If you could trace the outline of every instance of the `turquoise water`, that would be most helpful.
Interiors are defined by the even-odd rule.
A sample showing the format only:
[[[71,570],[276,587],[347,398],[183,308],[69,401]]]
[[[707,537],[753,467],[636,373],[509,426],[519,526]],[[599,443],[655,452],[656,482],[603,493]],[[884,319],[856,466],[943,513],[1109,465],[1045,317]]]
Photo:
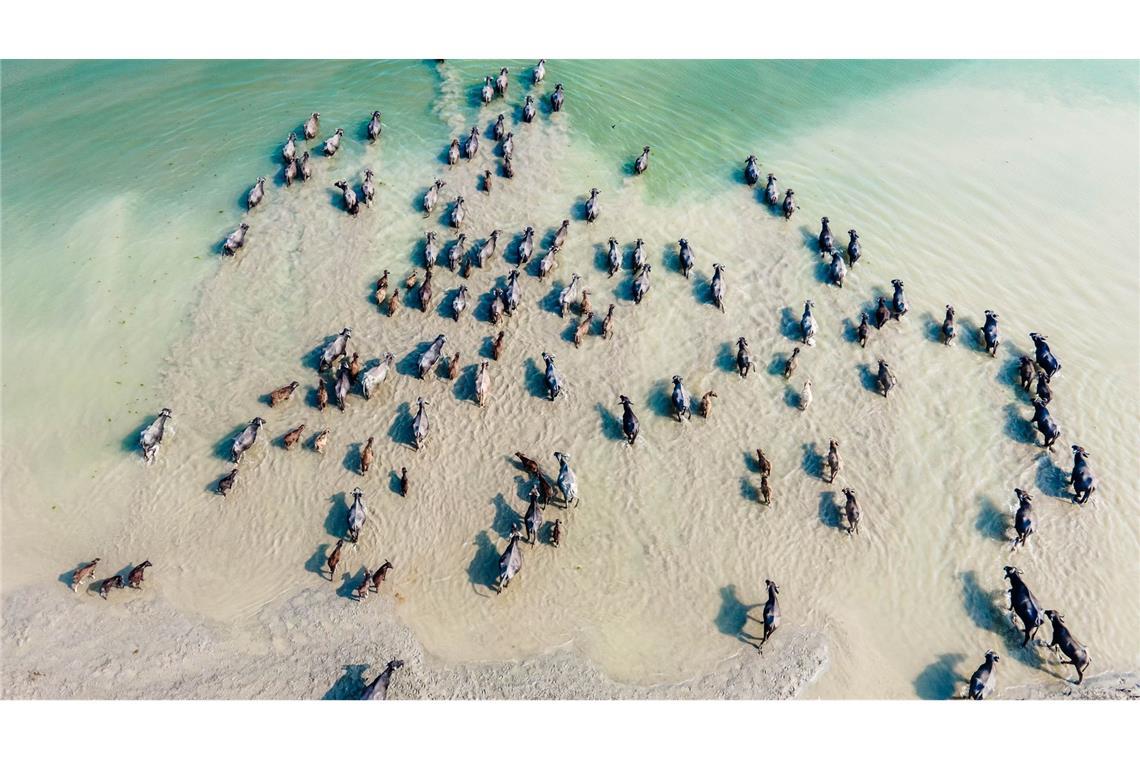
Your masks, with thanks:
[[[1010,341],[1024,350],[1028,329],[1044,330],[1065,363],[1065,428],[1094,443],[1108,507],[1069,530],[1054,551],[1072,554],[1097,541],[1097,568],[1041,562],[1057,582],[1090,585],[1079,598],[1106,667],[1135,667],[1140,613],[1136,521],[1125,496],[1136,483],[1135,443],[1139,358],[1138,147],[1140,90],[1136,62],[551,61],[542,94],[564,82],[568,107],[557,121],[540,108],[540,156],[527,154],[526,127],[516,124],[522,168],[541,178],[478,217],[472,239],[499,225],[511,236],[525,223],[542,231],[594,185],[613,214],[591,236],[646,237],[655,256],[682,235],[695,242],[703,265],[726,260],[752,322],[720,332],[671,316],[642,326],[641,338],[672,359],[776,318],[778,307],[812,297],[827,304],[834,324],[893,277],[903,276],[918,314],[958,303],[959,316],[980,324],[982,309],[996,307],[1010,323]],[[36,583],[84,551],[78,530],[118,542],[133,529],[118,506],[140,476],[122,471],[139,424],[181,389],[208,395],[223,375],[248,396],[281,374],[235,377],[231,366],[249,359],[272,367],[277,343],[244,341],[241,319],[270,323],[282,346],[296,347],[346,319],[382,267],[401,277],[424,227],[415,202],[432,177],[446,174],[439,158],[450,140],[505,109],[478,105],[478,86],[501,62],[182,62],[4,62],[0,71],[0,266],[3,332],[4,584]],[[1024,475],[1023,451],[1005,454],[1000,397],[980,399],[999,411],[994,429],[981,412],[952,405],[976,400],[962,387],[914,403],[862,433],[936,449],[912,469],[891,461],[865,461],[864,476],[911,501],[932,481],[948,503],[974,510],[981,491],[1006,500],[1010,467]],[[820,601],[809,622],[822,627],[844,619],[850,639],[836,646],[834,679],[820,684],[823,696],[912,696],[911,681],[932,654],[918,638],[891,639],[881,615],[909,609],[903,589],[890,590],[872,620]],[[322,112],[322,137],[343,124],[347,136],[331,172],[354,177],[367,162],[381,181],[381,203],[363,230],[344,232],[330,194],[305,188],[280,205],[279,149],[312,109]],[[466,607],[465,589],[431,594],[413,585],[405,615],[430,648],[446,659],[503,657],[484,612]],[[909,549],[868,568],[858,586],[871,595],[877,573],[932,555],[931,577],[991,560],[993,546],[973,546],[973,512],[953,525],[895,523]],[[288,260],[285,272],[259,270],[244,310],[220,298],[236,264],[216,256],[217,245],[243,216],[245,192],[258,174],[270,177],[270,196],[243,256]],[[582,649],[620,677],[638,680],[685,675],[676,642],[651,641],[642,651],[599,621],[598,632],[580,635]],[[858,279],[832,304],[802,243],[829,213],[841,241],[849,224],[858,227],[869,252]],[[797,193],[802,209],[792,226],[735,226],[742,214],[768,223],[740,185],[739,170],[749,152]],[[652,608],[645,588],[623,626],[650,632],[658,614],[694,615],[677,639],[702,648],[707,599],[682,585],[677,610]],[[878,639],[885,650],[905,648],[895,678],[877,692],[844,649]],[[993,378],[994,371],[916,353],[911,376]],[[565,641],[568,625],[551,612],[549,629],[539,622],[515,632],[527,653]],[[931,406],[968,421],[939,442],[917,427]],[[943,480],[946,451],[965,458],[994,457],[992,468],[961,479]],[[216,613],[223,619],[284,592],[268,579]],[[527,90],[532,62],[505,61],[511,72],[509,120]],[[362,127],[373,109],[383,110],[385,131],[378,149],[364,146]],[[632,185],[626,169],[643,145],[652,145],[651,171]],[[212,440],[257,411],[252,407],[217,420],[201,435]],[[209,612],[210,600],[170,592],[186,608]],[[23,543],[46,532],[54,547],[43,555]],[[466,622],[467,639],[444,630],[449,613]],[[695,539],[684,534],[661,536],[657,552]],[[650,359],[622,379],[651,383]],[[321,269],[314,258],[352,257],[340,270]],[[798,452],[791,421],[780,421],[777,432]],[[449,174],[449,193],[479,194]],[[1114,618],[1106,606],[1123,597],[1128,607]],[[922,344],[921,326],[914,322],[909,351]],[[331,291],[354,298],[349,308],[324,294]],[[937,613],[962,617],[953,601]],[[979,633],[966,622],[956,640]],[[236,320],[228,333],[210,323]],[[836,371],[820,361],[815,377]]]
[[[143,392],[192,303],[195,286],[219,266],[211,247],[234,226],[250,178],[274,171],[280,142],[315,103],[327,123],[356,123],[375,106],[383,108],[386,126],[385,159],[403,168],[429,163],[452,134],[431,107],[440,80],[433,62],[288,61],[186,62],[152,61],[48,62],[7,61],[3,65],[3,243],[4,349],[17,357],[42,344],[97,368],[94,374],[115,383],[89,395],[112,402],[87,415],[89,423],[113,415],[128,402],[154,399]],[[802,166],[786,149],[798,136],[835,123],[871,130],[879,115],[862,109],[865,104],[945,82],[983,82],[1039,100],[1135,107],[1137,70],[1134,62],[712,61],[561,61],[546,84],[561,80],[573,94],[574,139],[587,145],[611,171],[611,187],[643,142],[671,160],[657,162],[645,185],[648,197],[663,202],[725,189],[736,182],[741,156],[758,151],[763,162],[780,162],[783,186],[826,179],[829,169]],[[39,423],[42,411],[26,392],[67,380],[49,364],[32,363],[4,401],[8,424]],[[465,114],[477,114],[480,77],[497,66],[481,61],[448,62],[468,84]],[[517,97],[532,62],[508,61]],[[69,239],[67,221],[88,220],[92,234]],[[124,199],[126,219],[99,211],[111,199]],[[103,429],[95,437],[104,447],[117,442],[119,430]],[[845,190],[825,183],[812,189],[826,200]],[[358,142],[348,140],[344,153],[360,155]]]

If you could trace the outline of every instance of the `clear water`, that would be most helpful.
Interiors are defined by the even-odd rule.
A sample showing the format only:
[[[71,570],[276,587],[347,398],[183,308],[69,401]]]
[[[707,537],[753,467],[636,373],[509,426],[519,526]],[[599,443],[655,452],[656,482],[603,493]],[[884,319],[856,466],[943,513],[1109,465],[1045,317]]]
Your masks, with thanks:
[[[1094,670],[1135,669],[1140,648],[1140,573],[1135,505],[1139,319],[1138,71],[1135,62],[772,62],[552,61],[538,94],[566,84],[567,110],[515,126],[517,177],[482,196],[475,177],[494,164],[486,137],[478,159],[449,171],[440,159],[451,137],[488,124],[505,106],[479,107],[478,86],[499,62],[4,62],[0,146],[3,367],[3,588],[63,589],[54,577],[83,557],[116,550],[162,557],[161,594],[186,610],[236,622],[299,586],[321,582],[303,565],[335,532],[340,495],[359,485],[370,493],[374,527],[359,552],[394,556],[402,617],[444,662],[522,657],[568,643],[621,679],[644,683],[690,677],[742,649],[734,634],[744,606],[761,602],[764,577],[780,581],[786,625],[823,629],[831,639],[831,667],[812,692],[823,697],[939,697],[989,648],[1017,648],[997,600],[1014,486],[1037,493],[1039,532],[1014,558],[1045,605],[1058,608],[1095,654]],[[552,281],[524,277],[525,311],[513,322],[487,410],[469,403],[467,383],[490,324],[404,311],[391,320],[369,302],[370,285],[385,267],[400,281],[412,268],[425,229],[453,238],[437,218],[423,220],[416,201],[436,175],[469,200],[468,241],[501,227],[508,242],[528,223],[543,236],[598,186],[604,214],[596,226],[577,221]],[[347,323],[365,359],[391,349],[401,361],[441,331],[462,354],[465,373],[455,388],[399,375],[376,401],[355,398],[343,417],[300,404],[271,411],[257,398],[292,379],[315,384],[303,356]],[[519,447],[532,456],[571,451],[585,504],[565,520],[568,538],[560,549],[535,548],[518,583],[497,599],[480,582],[523,498],[509,455]],[[1051,408],[1065,433],[1051,456],[1027,440],[1028,401],[1007,379],[1032,330],[1045,333],[1064,364]],[[227,467],[215,450],[257,413],[269,420],[267,443],[298,423],[334,429],[326,456],[265,446],[251,455],[235,498],[223,503],[206,490]],[[583,275],[597,311],[618,302],[618,337],[573,348],[563,320],[543,306],[575,270]],[[278,149],[312,109],[322,112],[322,136],[343,125],[347,138],[335,159],[317,159],[315,181],[288,189],[279,184]],[[857,226],[866,252],[842,291],[823,285],[811,242],[825,213],[838,234]],[[646,239],[655,289],[637,309],[628,300],[629,272],[607,281],[597,254],[608,237]],[[843,327],[896,277],[905,280],[912,313],[858,349]],[[749,152],[797,194],[801,209],[789,224],[769,214],[739,179]],[[968,337],[948,350],[930,338],[947,302],[955,305],[963,332],[996,309],[1006,342],[993,360]],[[814,298],[821,334],[790,385],[767,370],[794,345],[785,323]],[[1091,450],[1102,488],[1084,510],[1058,497],[1072,442]],[[714,417],[679,426],[659,410],[673,373],[696,392],[718,391]],[[370,165],[381,183],[376,207],[352,220],[336,207],[332,180],[358,176]],[[221,260],[215,247],[242,217],[245,192],[257,175],[271,176],[266,203],[250,215],[250,242],[236,260]],[[406,408],[420,394],[433,400],[435,446],[417,456],[400,444]],[[175,431],[152,469],[133,450],[139,427],[163,405],[175,409]],[[557,352],[569,393],[553,406],[532,392],[542,350]],[[863,535],[848,540],[831,516],[843,484],[856,488],[864,511]],[[758,506],[747,454],[762,445],[775,463],[775,506]],[[619,392],[637,402],[644,436],[632,451],[613,439]],[[1004,683],[1048,681],[1063,671],[1046,659],[1012,656]],[[891,361],[901,385],[886,402],[865,388],[862,373],[879,355]],[[832,487],[813,474],[829,437],[843,441],[846,471]],[[761,373],[742,382],[725,361],[737,335],[748,336]],[[704,302],[714,260],[726,264],[730,291],[726,315]],[[380,475],[353,475],[353,446],[373,434],[378,440]],[[673,266],[680,236],[697,248],[697,280],[686,283]],[[530,62],[511,62],[510,122],[529,87]],[[479,297],[508,271],[501,257],[466,284]],[[415,494],[405,503],[389,491],[388,470],[410,468]],[[386,129],[378,147],[360,139],[369,112],[381,108]],[[626,168],[644,144],[652,147],[650,172],[633,180]],[[815,384],[814,405],[802,415],[791,403],[805,377]],[[459,284],[454,274],[438,272],[436,306]]]

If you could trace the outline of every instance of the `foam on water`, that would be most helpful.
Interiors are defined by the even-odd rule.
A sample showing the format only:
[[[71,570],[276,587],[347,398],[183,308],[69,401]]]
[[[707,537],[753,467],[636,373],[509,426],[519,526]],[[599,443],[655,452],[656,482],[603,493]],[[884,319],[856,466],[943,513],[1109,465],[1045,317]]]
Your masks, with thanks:
[[[1091,87],[1121,79],[1119,69],[989,64],[551,62],[540,95],[566,83],[567,111],[514,126],[517,177],[480,194],[476,177],[497,163],[485,130],[499,111],[517,122],[530,67],[512,61],[511,108],[477,106],[484,62],[449,62],[438,69],[425,64],[210,64],[5,66],[3,123],[4,589],[43,583],[88,554],[155,561],[165,601],[222,622],[253,619],[276,598],[324,583],[313,570],[342,525],[353,487],[366,491],[370,524],[341,567],[351,575],[391,558],[398,613],[435,657],[452,663],[519,658],[569,644],[620,680],[646,684],[690,678],[739,653],[769,576],[780,583],[785,626],[821,630],[830,638],[831,666],[813,692],[820,696],[941,697],[988,647],[1008,655],[1004,683],[1052,680],[1059,666],[1020,652],[1000,598],[1013,487],[1035,492],[1039,532],[1013,558],[1044,605],[1061,609],[1102,670],[1136,668],[1140,615],[1136,487],[1138,121],[1135,87]],[[468,200],[468,245],[502,228],[499,256],[466,283],[477,306],[456,325],[447,315],[459,277],[437,266],[433,309],[384,315],[369,298],[383,268],[402,286],[430,228],[447,248],[446,210],[458,192]],[[526,511],[526,484],[509,457],[519,449],[557,471],[551,451],[569,452],[582,489],[582,507],[545,510],[567,526],[562,548],[527,547],[523,575],[499,598],[487,587],[511,524]],[[505,280],[517,235],[529,223],[544,240],[564,217],[575,220],[557,269],[545,282],[523,275],[524,308],[509,322],[487,409],[472,404],[474,369],[498,328],[487,323],[485,293]],[[282,140],[312,109],[322,111],[322,136],[343,125],[347,138],[335,159],[316,158],[314,180],[286,189],[275,175],[237,259],[221,261],[210,252],[239,219],[244,191],[259,173],[269,176]],[[346,324],[363,359],[395,353],[398,371],[371,402],[354,395],[345,413],[314,409],[311,351]],[[1064,364],[1050,408],[1065,433],[1051,456],[1035,444],[1014,368],[1032,330],[1044,332]],[[572,272],[581,273],[597,314],[618,303],[615,339],[591,336],[576,350],[555,303]],[[814,239],[825,213],[838,236],[856,226],[866,249],[842,290],[825,285]],[[795,191],[802,208],[789,224],[765,210],[738,177],[749,152]],[[912,312],[857,347],[850,327],[897,276],[905,281]],[[225,502],[212,493],[233,434],[256,414],[269,421]],[[1072,507],[1063,484],[1072,442],[1090,449],[1102,486],[1087,508]],[[459,381],[413,378],[417,353],[439,332],[462,357]],[[359,177],[364,165],[378,171],[377,205],[352,219],[339,208],[334,179]],[[669,378],[680,373],[692,395],[718,392],[713,417],[680,424],[669,418]],[[779,375],[806,298],[815,300],[819,335],[790,384]],[[171,435],[152,468],[132,450],[139,428],[164,404],[175,409]],[[654,283],[645,304],[631,303],[628,247],[644,238]],[[281,449],[278,438],[298,424],[333,431],[326,455]],[[450,139],[475,125],[484,137],[479,157],[451,170],[439,161]],[[407,447],[407,426],[418,395],[430,399],[434,433],[421,453]],[[835,513],[845,484],[857,490],[864,515],[859,537],[844,536]],[[993,359],[973,337],[987,307],[999,311],[1005,344]],[[752,452],[761,445],[773,463],[773,506],[758,505]],[[567,390],[554,404],[542,398],[542,351],[554,352]],[[643,431],[635,448],[621,444],[619,393],[633,398]],[[845,469],[833,486],[818,477],[829,437],[842,441]],[[82,89],[69,129],[54,123],[35,141],[25,134]],[[744,381],[733,373],[734,340],[747,335],[760,371]],[[891,362],[900,384],[885,401],[867,378],[879,356]],[[945,304],[955,304],[962,338],[950,349],[935,340]],[[713,262],[727,265],[727,313],[708,303]],[[424,219],[417,202],[434,176],[448,182],[433,219]],[[612,281],[604,273],[605,240],[621,240],[627,265]],[[685,236],[697,252],[693,280],[676,272],[676,241]],[[385,133],[377,146],[362,143],[362,125],[373,108],[384,111]],[[377,439],[378,467],[364,479],[354,473],[360,444]],[[300,397],[270,411],[261,395],[296,378]],[[602,218],[590,227],[577,217],[590,187],[601,188]],[[645,143],[653,146],[650,173],[634,180],[625,168]],[[797,390],[811,377],[816,399],[805,414],[795,408]],[[413,494],[401,500],[390,476],[407,465]],[[91,96],[94,83],[117,83],[110,101]]]

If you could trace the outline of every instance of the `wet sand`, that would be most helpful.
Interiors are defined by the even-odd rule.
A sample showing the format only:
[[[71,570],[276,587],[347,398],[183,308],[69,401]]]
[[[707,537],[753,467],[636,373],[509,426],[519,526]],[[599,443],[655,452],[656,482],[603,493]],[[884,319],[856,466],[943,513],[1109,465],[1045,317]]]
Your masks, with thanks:
[[[827,666],[827,648],[822,636],[804,631],[783,631],[780,656],[759,656],[749,647],[702,675],[680,681],[645,685],[626,684],[611,679],[595,665],[566,647],[518,661],[448,665],[425,653],[410,630],[397,621],[395,601],[389,596],[351,604],[320,589],[309,589],[267,607],[249,622],[232,628],[178,612],[153,593],[138,593],[134,599],[76,607],[70,598],[27,592],[9,595],[5,601],[3,698],[13,699],[355,699],[389,659],[405,660],[389,688],[388,699],[792,699]]]
[[[1115,396],[1089,407],[1128,368],[1097,347],[1087,351],[1056,312],[1025,295],[1023,261],[981,248],[994,272],[981,288],[978,268],[945,268],[887,221],[906,212],[888,197],[881,215],[843,217],[812,198],[812,183],[792,182],[805,207],[789,224],[763,208],[742,184],[678,204],[649,196],[624,167],[600,163],[592,146],[573,141],[573,111],[515,127],[517,177],[482,195],[477,176],[497,164],[486,136],[478,158],[450,170],[436,161],[389,160],[386,141],[316,162],[314,181],[287,190],[275,185],[252,215],[247,247],[202,284],[183,335],[174,340],[152,400],[123,411],[123,451],[88,477],[53,484],[15,456],[6,459],[5,548],[5,696],[302,697],[349,694],[360,673],[333,687],[345,668],[407,659],[392,696],[706,697],[949,697],[985,648],[1010,652],[1002,686],[1052,695],[1069,675],[1042,651],[1015,652],[1019,636],[1003,612],[1001,566],[1013,559],[1047,606],[1058,607],[1097,655],[1091,676],[1134,669],[1135,605],[1116,616],[1105,612],[1136,590],[1135,519],[1116,503],[1127,490],[1129,409]],[[524,571],[500,597],[490,588],[510,527],[525,512],[527,481],[511,457],[519,449],[556,474],[552,451],[570,452],[582,491],[581,507],[545,510],[566,525],[562,547],[524,547]],[[468,245],[502,228],[498,256],[466,282],[437,264],[433,307],[422,315],[409,298],[392,318],[370,299],[375,278],[388,267],[395,285],[422,262],[422,233],[436,230],[444,253],[454,236],[444,219],[456,192],[468,200]],[[369,402],[354,392],[345,412],[314,409],[314,351],[346,324],[366,362],[393,351],[398,370]],[[1052,408],[1066,432],[1054,453],[1036,446],[1012,372],[1033,328],[1046,331],[1065,364]],[[506,279],[518,233],[529,223],[545,241],[564,217],[574,221],[558,267],[546,281],[523,275],[523,308],[501,328],[487,322],[487,293]],[[96,578],[148,557],[154,562],[145,592],[74,596],[54,577],[95,554],[107,559]],[[864,231],[865,255],[842,290],[824,285],[814,238],[820,213],[830,213],[840,242],[849,225]],[[579,350],[569,340],[578,318],[557,315],[556,296],[574,271],[581,274],[599,317],[611,302],[619,305],[613,341],[590,335]],[[895,276],[905,279],[913,311],[857,347],[850,328]],[[1087,508],[1072,507],[1063,481],[1072,441],[1093,449],[1102,489]],[[370,514],[358,547],[348,548],[334,584],[320,576],[324,557],[344,530],[350,492],[363,489]],[[1026,550],[1010,555],[1009,502],[1013,486],[1035,488],[1042,527]],[[268,421],[227,499],[214,494],[233,435],[256,415]],[[330,183],[369,166],[379,171],[377,207],[346,216]],[[443,72],[433,109],[457,136],[469,129],[468,80]],[[679,424],[669,416],[669,377],[680,373],[695,398],[711,388],[719,395],[712,417]],[[785,624],[760,658],[746,639],[756,635],[766,576],[780,582]],[[418,355],[439,332],[461,356],[459,380],[413,377]],[[806,298],[814,299],[820,335],[789,384],[780,375]],[[137,432],[163,404],[175,411],[158,463],[147,468],[136,450]],[[499,328],[508,333],[486,409],[473,404],[473,372]],[[395,565],[383,598],[359,604],[347,597],[361,571],[387,559]],[[630,244],[645,238],[654,286],[643,305],[630,300]],[[996,360],[981,351],[975,334],[983,308],[1001,311],[1006,341]],[[859,537],[846,537],[837,511],[845,484],[857,489],[865,517]],[[423,451],[411,450],[409,424],[417,395],[429,398],[433,432]],[[773,461],[774,504],[759,505],[753,451],[762,445]],[[619,393],[634,398],[643,434],[634,448],[621,443]],[[544,399],[541,352],[554,352],[567,389],[554,404]],[[962,339],[949,350],[936,341],[936,328],[946,302],[958,305]],[[821,459],[831,436],[842,441],[846,469],[833,485],[821,480]],[[879,356],[890,359],[900,383],[888,400],[876,395],[869,373]],[[714,261],[727,265],[727,311],[714,309],[707,291]],[[747,335],[759,370],[747,380],[734,375],[734,342]],[[429,220],[418,211],[419,197],[436,175],[448,180],[443,201]],[[612,234],[624,247],[623,271],[610,281],[604,272],[604,243]],[[450,298],[461,283],[470,289],[474,307],[457,324],[449,319]],[[680,236],[696,248],[697,269],[689,281],[675,270]],[[591,186],[602,188],[602,218],[590,227],[579,218]],[[263,395],[294,379],[302,384],[292,401],[270,410]],[[373,435],[379,462],[367,476],[357,475],[360,445]],[[303,422],[306,448],[284,451],[279,437]],[[58,654],[74,631],[89,633],[60,671]],[[972,232],[940,231],[957,251],[979,244]],[[796,409],[799,387],[810,376],[816,399],[806,414]],[[407,500],[395,493],[393,474],[406,465],[413,485]],[[313,433],[332,430],[324,456],[306,447]],[[1070,306],[1085,296],[1050,292],[1046,302]],[[827,165],[814,142],[796,155]],[[130,201],[107,200],[111,216]]]

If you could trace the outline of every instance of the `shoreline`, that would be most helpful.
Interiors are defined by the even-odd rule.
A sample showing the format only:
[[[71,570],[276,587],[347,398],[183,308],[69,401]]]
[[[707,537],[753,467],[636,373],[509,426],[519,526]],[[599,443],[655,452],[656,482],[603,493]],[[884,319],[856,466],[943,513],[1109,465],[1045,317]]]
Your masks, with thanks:
[[[306,589],[265,608],[245,624],[220,624],[176,610],[150,591],[131,599],[69,604],[67,595],[30,586],[5,595],[3,602],[1,700],[58,699],[233,699],[354,700],[389,659],[404,659],[405,665],[391,683],[390,700],[779,700],[800,698],[830,667],[830,643],[824,633],[806,629],[783,629],[762,658],[745,647],[710,670],[678,681],[649,684],[626,683],[611,678],[591,660],[567,644],[523,659],[491,662],[447,663],[425,651],[409,627],[398,621],[392,596],[352,605],[330,603],[317,589]],[[1080,686],[1068,680],[1000,686],[995,700],[1140,700],[1140,672],[1108,672],[1091,675]],[[68,628],[52,628],[50,621],[73,620]],[[102,629],[98,638],[85,635],[97,625]]]
[[[828,642],[821,632],[785,629],[762,658],[747,648],[708,671],[677,682],[642,685],[614,681],[592,661],[566,645],[529,658],[499,662],[445,663],[425,651],[409,628],[396,619],[394,599],[388,597],[357,604],[337,604],[314,588],[265,607],[247,624],[219,625],[177,610],[151,592],[108,602],[83,599],[73,605],[62,593],[30,587],[4,595],[3,606],[1,699],[354,699],[390,658],[403,659],[406,664],[392,680],[390,699],[792,699],[824,672],[829,664]],[[68,628],[52,627],[51,621],[69,620]],[[98,638],[86,633],[99,627]]]

